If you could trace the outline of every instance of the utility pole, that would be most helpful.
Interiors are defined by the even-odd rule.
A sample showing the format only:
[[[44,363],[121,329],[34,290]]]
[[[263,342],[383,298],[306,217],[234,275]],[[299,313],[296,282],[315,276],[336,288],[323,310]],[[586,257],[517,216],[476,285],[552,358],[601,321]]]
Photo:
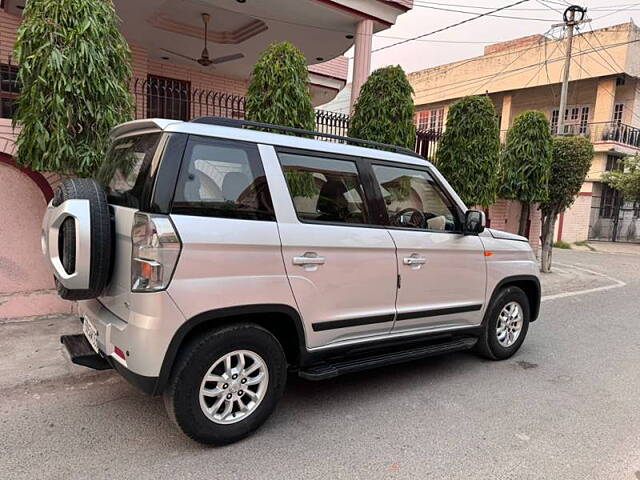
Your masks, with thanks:
[[[554,25],[554,27],[559,26],[566,26],[568,30],[567,39],[567,44],[564,71],[558,119],[558,134],[563,135],[565,123],[565,114],[567,106],[568,88],[569,84],[573,39],[575,26],[586,22],[585,17],[587,9],[576,5],[572,5],[566,9],[563,15],[564,23]],[[580,18],[576,20],[576,13],[580,13]]]

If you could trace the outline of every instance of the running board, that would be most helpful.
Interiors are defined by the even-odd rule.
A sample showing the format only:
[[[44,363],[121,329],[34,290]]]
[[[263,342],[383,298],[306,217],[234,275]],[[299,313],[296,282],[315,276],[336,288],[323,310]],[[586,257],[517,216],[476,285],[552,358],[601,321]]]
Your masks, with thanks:
[[[457,339],[442,343],[418,347],[407,350],[389,352],[351,360],[347,359],[333,363],[325,362],[313,365],[304,370],[300,370],[298,373],[299,377],[309,380],[323,380],[333,378],[345,374],[352,373],[374,368],[406,362],[447,353],[471,349],[476,343],[478,339],[466,337]]]
[[[64,335],[60,337],[60,340],[66,349],[72,362],[72,363],[97,370],[104,370],[111,369],[111,366],[104,357],[94,351],[91,345],[83,334],[77,334],[75,335]]]

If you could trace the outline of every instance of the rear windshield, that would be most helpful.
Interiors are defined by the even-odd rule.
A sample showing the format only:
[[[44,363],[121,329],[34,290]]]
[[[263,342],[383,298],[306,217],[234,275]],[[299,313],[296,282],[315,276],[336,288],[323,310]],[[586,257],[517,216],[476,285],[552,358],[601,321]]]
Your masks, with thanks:
[[[157,165],[152,165],[152,162],[162,133],[150,133],[134,136],[130,136],[115,140],[108,151],[106,157],[97,174],[96,179],[105,187],[110,203],[135,208],[141,208],[145,198],[150,194],[149,190]]]

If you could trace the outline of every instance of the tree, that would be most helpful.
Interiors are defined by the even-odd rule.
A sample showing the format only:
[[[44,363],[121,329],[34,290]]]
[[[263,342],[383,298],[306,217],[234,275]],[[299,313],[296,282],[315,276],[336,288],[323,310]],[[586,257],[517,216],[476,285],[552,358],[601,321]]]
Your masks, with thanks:
[[[508,131],[506,144],[502,152],[501,164],[502,176],[502,185],[500,189],[500,194],[502,198],[520,200],[522,207],[518,235],[526,236],[531,204],[542,202],[547,200],[549,176],[551,167],[552,151],[552,141],[550,125],[546,117],[542,112],[534,111],[527,111],[515,118],[512,128]]]
[[[623,163],[623,169],[605,173],[602,178],[603,182],[622,193],[624,199],[628,201],[640,201],[640,155],[626,158]]]
[[[552,144],[552,162],[548,185],[548,197],[540,206],[542,214],[542,272],[550,272],[551,266],[555,226],[558,216],[572,205],[582,186],[591,165],[594,154],[593,146],[587,138],[578,136],[574,137],[553,137]]]
[[[305,58],[301,52],[289,42],[280,42],[272,45],[263,52],[255,66],[252,74],[245,105],[247,119],[253,121],[312,130],[315,128],[315,114],[309,89],[309,77]]]
[[[498,178],[500,141],[498,119],[493,102],[486,96],[474,96],[464,98],[452,105],[449,110],[445,131],[438,148],[436,162],[437,166],[465,203],[469,206],[482,206],[486,208],[495,203]]]
[[[118,20],[111,0],[40,0],[27,2],[17,36],[15,57],[20,65],[18,76],[21,89],[14,118],[14,126],[22,127],[17,142],[17,162],[33,169],[79,175],[91,175],[99,165],[107,148],[110,129],[118,124],[131,119],[133,103],[129,91],[131,72],[129,47],[118,29]]]
[[[354,110],[350,123],[349,136],[413,149],[416,141],[415,133],[414,116],[415,109],[412,97],[413,90],[401,66],[389,66],[375,70],[362,87],[359,97],[354,106]]]

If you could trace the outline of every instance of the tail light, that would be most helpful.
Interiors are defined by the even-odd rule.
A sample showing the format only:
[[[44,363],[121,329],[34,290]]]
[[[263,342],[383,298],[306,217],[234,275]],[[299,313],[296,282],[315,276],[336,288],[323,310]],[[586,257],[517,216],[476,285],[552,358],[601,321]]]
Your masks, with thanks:
[[[181,242],[170,218],[166,216],[136,212],[132,232],[131,288],[135,292],[150,292],[163,290],[167,288],[175,270],[181,249]]]

